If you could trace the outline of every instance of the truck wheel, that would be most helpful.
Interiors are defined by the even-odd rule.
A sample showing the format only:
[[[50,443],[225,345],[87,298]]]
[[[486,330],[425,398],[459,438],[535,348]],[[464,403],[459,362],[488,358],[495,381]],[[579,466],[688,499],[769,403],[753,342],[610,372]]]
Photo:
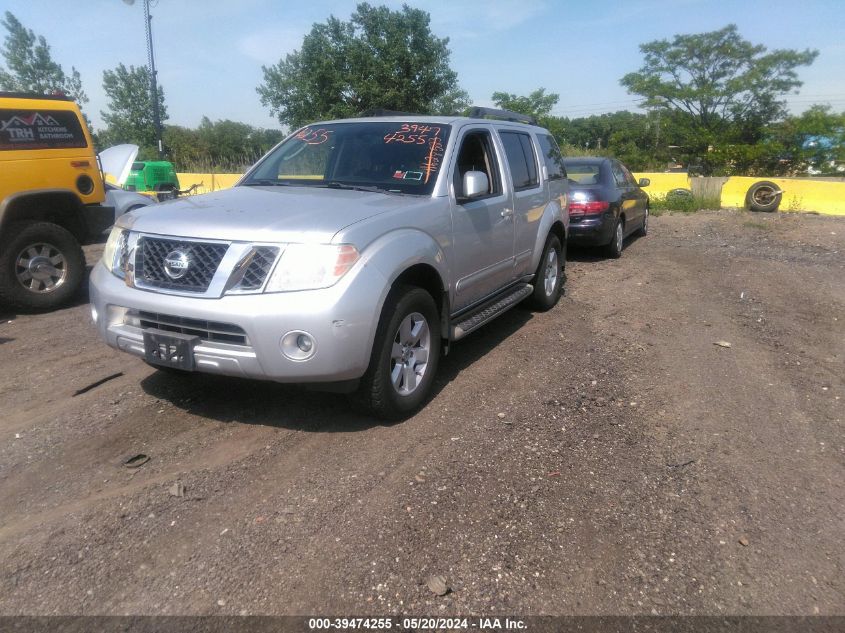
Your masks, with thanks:
[[[52,309],[67,301],[78,291],[84,277],[85,261],[81,247],[72,234],[61,226],[48,222],[16,223],[4,229],[4,236],[0,241],[0,298],[17,307],[27,309]]]
[[[422,289],[410,286],[400,286],[390,292],[384,306],[376,334],[369,368],[363,378],[356,397],[358,404],[368,412],[384,419],[393,420],[405,418],[420,407],[429,396],[439,360],[441,342],[439,314],[431,294]]]
[[[559,238],[554,234],[549,234],[546,241],[538,268],[533,281],[534,291],[529,300],[532,308],[538,311],[548,311],[556,305],[561,295],[564,279],[563,271],[565,258],[565,254]]]
[[[774,183],[769,181],[760,181],[753,184],[749,189],[746,195],[746,204],[750,210],[760,212],[773,212],[777,210],[782,198],[782,192],[778,186]]]

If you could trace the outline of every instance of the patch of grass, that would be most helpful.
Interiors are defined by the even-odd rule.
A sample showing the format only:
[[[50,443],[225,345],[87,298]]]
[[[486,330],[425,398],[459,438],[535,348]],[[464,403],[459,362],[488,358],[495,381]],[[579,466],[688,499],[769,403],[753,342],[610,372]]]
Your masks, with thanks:
[[[750,228],[754,228],[762,230],[770,230],[771,227],[766,223],[757,221],[744,221],[743,226]]]
[[[689,213],[704,209],[719,209],[721,205],[720,200],[718,196],[698,196],[690,193],[684,194],[671,192],[665,195],[655,194],[650,197],[650,211],[653,215],[657,216],[666,211],[675,212]]]

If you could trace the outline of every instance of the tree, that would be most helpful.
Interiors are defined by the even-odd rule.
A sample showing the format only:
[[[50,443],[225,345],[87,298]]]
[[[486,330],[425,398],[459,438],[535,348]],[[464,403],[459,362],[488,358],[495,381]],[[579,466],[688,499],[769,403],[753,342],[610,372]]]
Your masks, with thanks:
[[[32,30],[28,29],[10,12],[6,10],[4,18],[0,22],[8,31],[1,51],[7,68],[0,68],[0,90],[47,94],[58,91],[62,92],[81,104],[86,104],[89,100],[83,89],[79,72],[72,66],[70,75],[66,74],[60,65],[52,59],[49,45],[43,36],[37,36]]]
[[[123,143],[137,144],[140,148],[139,155],[143,158],[154,158],[158,157],[156,132],[153,117],[149,70],[146,66],[136,67],[130,65],[128,69],[121,63],[113,70],[106,70],[103,74],[103,88],[109,100],[108,111],[101,111],[101,116],[107,127],[97,135],[102,147]],[[167,119],[164,92],[160,87],[158,91],[159,107],[162,122]]]
[[[753,144],[760,140],[766,125],[782,117],[787,111],[782,96],[801,86],[796,69],[811,64],[819,53],[812,50],[799,51],[786,49],[768,52],[765,46],[752,44],[741,37],[735,25],[731,24],[721,30],[691,35],[676,35],[672,41],[659,40],[640,45],[645,60],[639,71],[627,74],[620,80],[630,93],[645,97],[643,105],[666,113],[665,121],[674,128],[679,136],[677,144],[685,146],[689,152],[705,160],[705,170],[713,170],[706,157],[708,147],[730,143]]]
[[[228,120],[212,121],[204,116],[198,128],[193,129],[172,125],[165,126],[164,139],[170,158],[178,168],[186,171],[207,172],[243,172],[284,137],[279,130],[257,128],[247,124]]]
[[[449,66],[448,38],[439,38],[431,33],[429,13],[404,5],[399,12],[361,2],[347,23],[332,16],[323,24],[315,24],[303,40],[301,48],[269,68],[263,66],[264,82],[257,89],[262,102],[283,125],[297,127],[315,119],[351,117],[370,108],[426,113],[444,105],[451,107],[456,96],[460,102],[461,93],[455,93],[457,76]]]
[[[547,117],[553,108],[559,102],[559,95],[555,93],[545,94],[545,88],[542,87],[526,96],[520,96],[513,94],[502,92],[493,92],[492,99],[498,107],[538,118]]]

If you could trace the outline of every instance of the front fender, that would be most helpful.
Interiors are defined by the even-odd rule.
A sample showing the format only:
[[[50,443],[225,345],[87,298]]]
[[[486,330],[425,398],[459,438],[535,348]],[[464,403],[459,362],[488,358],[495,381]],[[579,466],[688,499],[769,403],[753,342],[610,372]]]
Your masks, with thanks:
[[[422,264],[431,267],[439,276],[444,290],[449,291],[449,272],[447,259],[441,245],[431,236],[423,231],[407,228],[392,231],[379,237],[367,247],[362,255],[363,265],[375,267],[387,281],[379,296],[376,314],[380,316],[388,293],[398,278],[411,267]],[[379,319],[374,319],[369,336],[369,343],[372,348]],[[436,302],[440,299],[435,297]]]

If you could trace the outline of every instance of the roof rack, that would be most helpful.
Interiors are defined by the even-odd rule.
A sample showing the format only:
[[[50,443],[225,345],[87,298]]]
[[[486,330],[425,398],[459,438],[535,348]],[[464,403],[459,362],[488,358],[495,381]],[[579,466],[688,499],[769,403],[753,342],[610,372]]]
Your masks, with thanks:
[[[73,101],[72,97],[62,94],[44,94],[33,92],[24,92],[0,91],[0,97],[24,98],[33,99],[42,99],[66,101]]]
[[[519,113],[507,110],[484,107],[474,106],[469,109],[467,116],[470,118],[495,118],[507,121],[523,123],[531,125],[538,125],[537,119],[532,116]]]
[[[423,116],[418,113],[414,113],[378,108],[370,108],[363,111],[359,114],[359,117],[364,118],[375,117],[398,116],[410,116],[414,117]]]

